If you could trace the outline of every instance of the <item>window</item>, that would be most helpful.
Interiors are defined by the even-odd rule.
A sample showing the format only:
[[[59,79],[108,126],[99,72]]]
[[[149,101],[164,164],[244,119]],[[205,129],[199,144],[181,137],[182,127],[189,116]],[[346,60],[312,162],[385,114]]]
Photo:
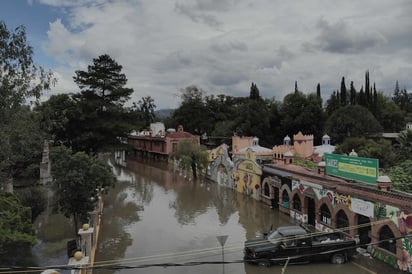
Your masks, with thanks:
[[[177,143],[172,143],[172,152],[176,152],[177,150]]]

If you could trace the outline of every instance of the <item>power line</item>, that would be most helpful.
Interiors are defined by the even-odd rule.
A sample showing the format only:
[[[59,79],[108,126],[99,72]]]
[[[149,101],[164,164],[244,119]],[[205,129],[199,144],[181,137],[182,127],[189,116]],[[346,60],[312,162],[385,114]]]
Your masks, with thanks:
[[[258,263],[261,261],[257,259],[250,260],[246,260],[242,259],[243,260],[220,261],[219,260],[203,261],[192,261],[181,263],[156,263],[148,264],[128,265],[117,264],[103,265],[97,265],[91,266],[87,264],[83,266],[66,266],[68,265],[58,267],[54,266],[46,267],[16,267],[0,268],[0,273],[3,274],[25,273],[36,272],[49,269],[68,270],[77,270],[84,269],[88,270],[95,269],[105,269],[109,270],[130,269],[148,268],[157,267],[190,267],[202,265],[234,264],[245,263]],[[289,261],[290,260],[313,256],[318,255],[322,255],[344,251],[348,249],[356,248],[361,245],[357,245],[355,246],[335,249],[324,252],[293,256],[289,257]],[[408,236],[395,237],[388,239],[383,240],[376,243],[371,243],[366,245],[372,246],[388,241],[391,241],[401,239],[411,235],[406,235]],[[273,264],[284,263],[288,258],[281,258],[279,259],[264,259]]]
[[[178,252],[152,255],[148,256],[129,258],[117,260],[110,260],[95,262],[91,267],[89,263],[82,267],[71,266],[65,265],[55,265],[39,267],[0,267],[0,274],[7,273],[39,272],[39,270],[54,269],[59,269],[63,270],[70,269],[93,268],[129,267],[120,264],[129,263],[140,263],[170,259],[180,260],[194,258],[201,258],[198,256],[207,257],[217,255],[219,255],[221,251],[221,247],[211,247],[213,248],[208,248]],[[384,219],[358,225],[335,229],[332,231],[319,231],[295,236],[283,237],[276,240],[283,241],[313,236],[318,236],[335,232],[344,232],[363,227],[379,224],[388,221],[388,219]],[[161,263],[145,264],[133,267],[137,268],[159,266],[187,266],[191,263],[205,264],[207,262],[188,262],[186,263]],[[244,249],[244,242],[240,243],[242,244],[230,245],[225,248],[226,253],[228,251],[236,252]],[[375,245],[387,241],[391,241],[407,237],[412,237],[412,235],[409,235],[387,239],[371,244],[362,244],[365,245]],[[254,245],[262,244],[268,242],[264,240],[257,242]],[[243,260],[236,260],[231,263],[236,263],[243,262]],[[213,262],[209,262],[210,265]]]

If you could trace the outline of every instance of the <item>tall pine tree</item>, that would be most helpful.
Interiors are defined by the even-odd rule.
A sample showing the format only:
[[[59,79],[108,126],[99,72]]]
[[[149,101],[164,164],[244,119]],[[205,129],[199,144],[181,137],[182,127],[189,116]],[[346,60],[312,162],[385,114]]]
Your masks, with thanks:
[[[80,94],[73,95],[73,97],[78,104],[82,115],[77,120],[73,122],[77,123],[77,132],[73,132],[73,141],[72,148],[76,151],[84,151],[90,154],[94,154],[100,152],[106,152],[123,147],[121,139],[126,137],[134,127],[135,117],[123,107],[124,103],[130,99],[133,89],[125,87],[127,80],[126,76],[122,72],[122,66],[112,59],[109,55],[105,54],[93,59],[93,64],[88,66],[87,72],[79,70],[75,72],[74,80],[78,85],[81,90]]]

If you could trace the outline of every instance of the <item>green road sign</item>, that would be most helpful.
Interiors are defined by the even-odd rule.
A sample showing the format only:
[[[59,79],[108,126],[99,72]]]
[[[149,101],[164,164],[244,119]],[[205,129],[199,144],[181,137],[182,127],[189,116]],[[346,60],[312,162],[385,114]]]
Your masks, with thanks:
[[[352,180],[373,184],[376,184],[377,179],[379,175],[379,168],[378,159],[366,158],[349,156],[345,155],[331,154],[325,154],[326,170],[326,174]]]

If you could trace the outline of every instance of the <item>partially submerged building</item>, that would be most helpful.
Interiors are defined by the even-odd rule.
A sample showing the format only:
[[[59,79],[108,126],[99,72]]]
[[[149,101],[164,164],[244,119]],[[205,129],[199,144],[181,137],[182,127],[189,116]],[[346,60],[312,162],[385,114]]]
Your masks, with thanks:
[[[351,236],[358,236],[363,247],[367,247],[373,256],[388,263],[394,267],[406,271],[412,272],[412,266],[411,261],[405,262],[405,257],[412,257],[412,241],[408,236],[412,231],[412,195],[392,189],[390,179],[386,176],[379,176],[378,164],[372,165],[377,159],[361,158],[354,152],[349,155],[342,155],[330,154],[335,150],[335,146],[331,145],[329,135],[323,135],[321,146],[313,146],[313,135],[304,135],[299,132],[292,140],[286,135],[283,145],[272,147],[272,160],[268,161],[270,152],[264,149],[259,152],[256,145],[253,141],[255,137],[237,137],[233,139],[233,168],[231,172],[233,183],[227,184],[236,190],[279,210],[297,222],[309,225],[318,231],[329,231],[339,229]],[[295,158],[313,160],[316,164],[316,169],[308,169],[294,164]],[[216,162],[211,161],[211,174],[216,166]],[[225,172],[226,176],[230,173],[230,169],[226,167]],[[219,169],[223,170],[225,166],[221,165]]]
[[[127,137],[128,143],[133,149],[132,155],[136,157],[167,161],[177,149],[178,142],[189,141],[200,145],[200,136],[194,135],[188,132],[185,132],[182,125],[178,125],[177,130],[171,129],[165,130],[163,123],[152,123],[149,129],[138,132],[134,131]]]

